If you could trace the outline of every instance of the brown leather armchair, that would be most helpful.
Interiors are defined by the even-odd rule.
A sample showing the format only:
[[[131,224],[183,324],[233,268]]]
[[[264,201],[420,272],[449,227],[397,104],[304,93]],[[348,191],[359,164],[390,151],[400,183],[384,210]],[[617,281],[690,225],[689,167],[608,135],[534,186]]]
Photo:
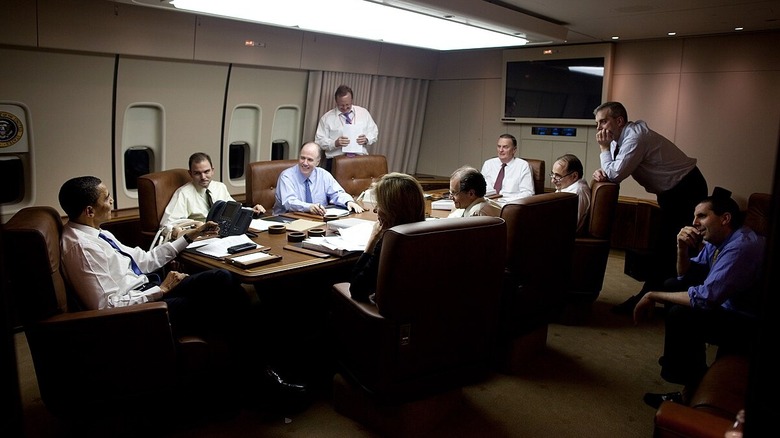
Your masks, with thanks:
[[[545,193],[545,183],[547,176],[545,173],[545,161],[539,159],[521,158],[529,163],[533,177],[535,194],[541,194]]]
[[[334,157],[332,164],[331,172],[333,176],[346,192],[354,197],[358,196],[370,186],[373,181],[377,180],[383,175],[388,173],[388,169],[386,157],[382,155],[360,155],[353,157],[342,156]]]
[[[4,233],[5,243],[4,247],[11,299],[27,338],[42,399],[47,408],[55,415],[72,417],[83,414],[89,417],[113,409],[116,403],[142,402],[145,409],[164,408],[173,390],[185,382],[184,376],[198,376],[209,367],[214,356],[205,340],[193,337],[174,339],[171,332],[166,303],[157,302],[122,308],[79,311],[80,306],[69,291],[60,269],[60,240],[63,224],[58,212],[50,207],[27,207],[18,212],[6,223]]]
[[[420,222],[393,227],[384,234],[375,300],[376,305],[351,300],[348,282],[333,285],[331,322],[333,333],[335,357],[341,370],[334,380],[334,407],[339,412],[374,428],[383,428],[370,421],[385,422],[399,412],[398,405],[432,397],[485,377],[491,368],[490,353],[494,341],[502,277],[506,234],[506,226],[503,220],[493,217],[474,217]],[[385,412],[372,417],[365,412],[372,408],[381,411],[384,406]],[[403,421],[391,421],[387,427],[398,427]]]
[[[267,212],[271,212],[275,203],[275,189],[278,183],[279,176],[284,170],[297,164],[299,160],[272,160],[268,161],[261,161],[248,163],[245,182],[246,196],[246,204],[252,206],[259,204],[263,206]]]
[[[500,215],[507,223],[507,240],[504,287],[498,349],[498,367],[508,372],[513,372],[521,368],[527,357],[545,349],[548,325],[560,311],[571,274],[570,258],[573,250],[577,223],[577,195],[570,193],[557,193],[553,192],[518,199],[503,206]]]
[[[191,181],[188,170],[179,168],[155,172],[137,177],[137,183],[140,223],[141,232],[146,244],[150,244],[160,227],[160,222],[167,206],[171,199],[173,194],[178,188]]]
[[[572,267],[571,286],[566,296],[566,307],[561,320],[566,323],[577,324],[587,316],[592,302],[597,299],[602,288],[611,246],[611,236],[618,203],[619,185],[611,182],[603,182],[591,181],[591,203],[584,227],[580,234],[576,236],[572,258]]]

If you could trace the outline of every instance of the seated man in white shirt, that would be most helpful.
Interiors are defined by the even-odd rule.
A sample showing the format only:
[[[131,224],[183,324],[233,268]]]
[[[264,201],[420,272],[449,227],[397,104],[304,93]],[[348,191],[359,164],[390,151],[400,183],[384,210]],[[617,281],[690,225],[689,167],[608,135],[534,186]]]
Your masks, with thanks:
[[[552,167],[552,172],[550,175],[551,181],[555,187],[557,192],[565,192],[577,194],[579,199],[578,212],[577,232],[579,233],[584,227],[586,217],[589,211],[591,200],[591,190],[588,184],[583,178],[583,166],[579,158],[572,154],[565,154],[557,159]]]
[[[210,156],[200,151],[191,155],[189,159],[189,174],[192,180],[175,191],[165,210],[161,220],[161,226],[173,228],[174,225],[188,219],[203,223],[207,217],[212,204],[218,200],[227,201],[235,201],[229,193],[225,184],[212,180],[214,169]],[[265,213],[263,205],[258,204],[253,207],[253,211],[258,214]],[[172,238],[176,239],[175,233]]]
[[[101,229],[101,225],[110,220],[113,207],[113,200],[106,185],[96,176],[84,176],[70,179],[63,184],[59,192],[59,201],[69,220],[64,226],[60,244],[63,274],[83,306],[91,310],[130,306],[153,301],[162,301],[166,303],[174,336],[218,336],[226,341],[230,352],[238,363],[247,366],[246,373],[254,372],[263,354],[261,347],[252,343],[254,318],[251,314],[251,300],[236,276],[226,269],[213,269],[189,275],[171,270],[162,280],[157,274],[159,269],[174,258],[198,237],[217,234],[219,227],[215,222],[208,222],[185,232],[179,238],[162,244],[149,251],[124,245],[111,232]],[[261,374],[265,381],[277,388],[293,394],[305,394],[306,386],[283,381],[275,370],[267,366]]]
[[[512,134],[503,134],[498,138],[497,149],[497,157],[490,158],[484,162],[481,172],[485,179],[488,187],[492,188],[502,198],[500,202],[504,202],[535,195],[533,176],[530,166],[526,161],[515,157],[517,149],[517,140]]]
[[[449,194],[454,203],[455,208],[447,217],[455,217],[489,216],[494,209],[489,202],[484,196],[486,192],[486,183],[482,174],[474,168],[468,166],[464,166],[456,170],[451,176]]]
[[[365,210],[350,196],[327,170],[319,167],[321,152],[319,145],[313,142],[303,144],[299,153],[299,163],[285,170],[280,174],[275,192],[275,203],[273,209],[275,215],[287,212],[304,212],[323,216],[326,212],[326,208],[332,206],[339,207],[359,213]]]

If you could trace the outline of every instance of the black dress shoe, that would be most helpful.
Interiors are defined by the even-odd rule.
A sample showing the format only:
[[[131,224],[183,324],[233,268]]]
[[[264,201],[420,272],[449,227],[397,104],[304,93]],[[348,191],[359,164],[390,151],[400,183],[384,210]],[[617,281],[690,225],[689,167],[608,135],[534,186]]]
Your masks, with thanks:
[[[264,375],[266,383],[278,390],[290,394],[305,394],[307,391],[307,385],[300,383],[293,383],[283,379],[278,372],[269,366],[267,366],[264,371]]]
[[[635,295],[630,297],[624,302],[613,307],[611,310],[612,313],[622,315],[632,315],[634,309],[641,298],[641,295]]]
[[[651,407],[657,410],[664,401],[671,401],[677,403],[682,403],[683,397],[681,392],[673,392],[669,393],[646,393],[643,398],[644,402]]]

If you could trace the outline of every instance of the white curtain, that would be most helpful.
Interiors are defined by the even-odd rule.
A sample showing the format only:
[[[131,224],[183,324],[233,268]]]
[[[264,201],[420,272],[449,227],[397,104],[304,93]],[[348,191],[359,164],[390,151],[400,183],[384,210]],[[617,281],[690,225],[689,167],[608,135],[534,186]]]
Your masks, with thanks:
[[[378,141],[369,149],[369,153],[387,156],[389,171],[397,171],[411,174],[415,173],[420,146],[429,80],[401,78],[349,73],[310,71],[309,76],[306,113],[304,121],[303,137],[305,141],[313,141],[320,116],[335,106],[334,93],[337,87],[343,84],[353,88],[353,104],[368,108],[379,129]]]

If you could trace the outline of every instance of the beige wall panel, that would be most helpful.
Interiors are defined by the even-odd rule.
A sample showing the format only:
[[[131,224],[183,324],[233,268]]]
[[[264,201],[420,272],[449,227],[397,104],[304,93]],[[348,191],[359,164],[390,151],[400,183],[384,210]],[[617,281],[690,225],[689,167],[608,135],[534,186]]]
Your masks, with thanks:
[[[300,68],[303,36],[304,32],[297,30],[229,20],[205,16],[199,16],[198,21],[194,59],[222,62],[276,67]],[[264,46],[253,47],[244,45],[248,39]]]
[[[382,43],[363,40],[343,38],[338,36],[305,32],[304,35],[301,68],[311,70],[319,70],[371,74],[378,74],[381,49]]]
[[[381,51],[378,74],[384,76],[403,77],[427,79],[434,79],[436,74],[437,60],[440,52],[435,51],[397,45],[387,44],[381,45]]]
[[[436,78],[440,80],[457,79],[501,78],[503,73],[502,50],[474,50],[472,51],[464,51],[442,52],[439,55]]]
[[[308,73],[303,71],[293,72],[289,71],[246,67],[234,67],[231,72],[226,108],[227,112],[226,126],[230,126],[230,116],[238,105],[256,105],[261,108],[261,113],[259,143],[255,148],[256,154],[250,157],[250,162],[271,159],[271,147],[273,140],[273,126],[276,110],[280,107],[295,107],[300,109],[301,123],[304,115]],[[300,126],[296,138],[287,139],[290,143],[290,158],[297,156],[297,149],[302,141]],[[231,193],[244,193],[243,184],[233,187],[229,184]]]
[[[483,121],[485,116],[484,108],[485,94],[485,81],[477,80],[462,81],[460,90],[461,94],[460,101],[460,117],[457,126],[452,129],[459,129],[460,137],[458,147],[458,162],[445,172],[446,176],[459,167],[466,164],[481,167],[482,161],[482,146],[485,140],[483,136],[483,123],[475,123],[471,121]]]
[[[161,163],[161,169],[186,168],[189,156],[194,152],[205,152],[211,156],[216,172],[214,178],[221,181],[219,154],[221,142],[222,115],[228,68],[224,66],[128,58],[121,58],[119,64],[117,84],[116,121],[117,172],[119,180],[122,172],[119,150],[122,146],[124,114],[129,105],[140,102],[159,104],[164,109],[165,123],[164,153]],[[137,206],[136,194],[125,195],[122,190],[117,190],[117,200],[122,208]]]
[[[479,163],[480,169],[483,162],[487,159],[496,155],[496,147],[498,136],[506,132],[507,125],[500,120],[501,116],[503,93],[500,79],[487,79],[482,81],[484,85],[483,118],[482,124],[483,130],[481,145],[481,162]]]
[[[743,71],[776,70],[780,69],[780,32],[750,34],[705,38],[693,38],[686,40],[682,68],[683,72],[722,71]]]
[[[453,169],[457,167],[460,160],[458,148],[460,135],[458,127],[460,116],[461,99],[460,95],[461,81],[438,81],[430,84],[420,150],[417,166],[417,173],[436,175],[449,175]]]
[[[181,59],[192,59],[194,48],[195,26],[196,15],[101,0],[39,0],[39,47],[51,48]]]
[[[685,149],[689,155],[698,158],[700,167],[711,189],[716,186],[722,186],[731,190],[744,201],[751,192],[771,192],[778,144],[777,129],[780,116],[780,71],[706,73],[686,74],[682,76],[678,124],[676,143]]]
[[[2,26],[0,26],[0,44],[27,46],[37,46],[37,18],[36,3],[28,0],[0,0],[0,11],[2,11]]]
[[[662,40],[615,44],[615,55],[613,59],[613,75],[650,74],[679,73],[683,55],[683,40],[670,39]]]
[[[31,151],[34,176],[33,187],[35,194],[33,205],[48,205],[59,209],[57,194],[62,183],[73,176],[94,175],[111,184],[111,108],[114,58],[109,56],[51,53],[9,49],[0,49],[0,58],[4,60],[3,78],[0,82],[0,94],[2,100],[20,102],[29,108],[31,117]],[[7,220],[14,211],[3,207],[3,221]]]

